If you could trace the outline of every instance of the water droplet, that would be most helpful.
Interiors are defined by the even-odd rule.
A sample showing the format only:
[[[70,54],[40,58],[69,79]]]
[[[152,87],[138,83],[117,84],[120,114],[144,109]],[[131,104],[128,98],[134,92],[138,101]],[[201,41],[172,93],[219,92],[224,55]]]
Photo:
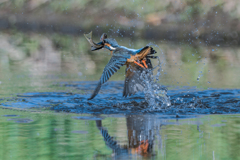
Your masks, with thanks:
[[[212,82],[208,81],[209,84]]]
[[[213,48],[212,51],[215,51]]]

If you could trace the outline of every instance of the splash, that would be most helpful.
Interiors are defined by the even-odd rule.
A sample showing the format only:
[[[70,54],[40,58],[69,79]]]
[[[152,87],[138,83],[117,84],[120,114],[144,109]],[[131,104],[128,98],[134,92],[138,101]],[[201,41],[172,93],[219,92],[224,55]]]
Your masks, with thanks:
[[[143,81],[144,85],[144,89],[143,91],[145,95],[145,100],[148,104],[151,111],[151,109],[153,110],[160,109],[165,107],[165,108],[171,105],[170,97],[168,96],[167,95],[167,88],[160,85],[159,80],[159,78],[161,74],[161,64],[159,56],[158,59],[157,57],[158,62],[157,66],[153,67],[153,69],[149,69],[145,71],[142,72],[140,78]],[[156,75],[154,75],[154,70],[158,70],[157,71]]]
[[[152,107],[149,105],[151,101],[144,100],[151,95],[146,95],[139,93],[128,98],[122,97],[122,90],[120,90],[123,86],[122,81],[110,81],[103,89],[99,99],[95,99],[91,101],[86,100],[94,87],[95,82],[87,81],[80,81],[76,82],[62,82],[57,85],[64,87],[69,90],[74,88],[84,90],[90,93],[88,94],[76,94],[69,92],[31,92],[17,95],[16,97],[3,98],[0,102],[3,109],[11,108],[27,109],[42,108],[44,105],[44,110],[49,107],[52,110],[59,112],[84,113],[92,114],[96,115],[101,114],[117,114],[117,116],[125,115],[144,114],[174,115],[183,119],[183,115],[208,114],[233,114],[240,113],[240,89],[215,89],[199,90],[195,87],[184,87],[173,89],[166,91],[169,96],[171,96],[171,106],[164,105],[164,95],[159,97],[163,99],[163,101],[157,99],[158,97],[153,98]],[[158,90],[159,92],[164,91],[163,87]],[[114,87],[118,89],[108,92]],[[153,92],[153,89],[145,89],[151,91]],[[12,118],[15,116],[6,116]],[[155,86],[151,87],[155,89]]]

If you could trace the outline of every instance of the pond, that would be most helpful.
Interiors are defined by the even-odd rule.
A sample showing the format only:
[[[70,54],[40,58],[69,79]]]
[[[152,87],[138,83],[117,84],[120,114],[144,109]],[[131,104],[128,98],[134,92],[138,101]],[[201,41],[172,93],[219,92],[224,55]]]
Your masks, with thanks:
[[[139,48],[148,44],[155,48],[160,59],[160,68],[153,71],[160,74],[159,81],[153,82],[162,86],[171,105],[163,105],[159,102],[151,106],[143,91],[127,98],[122,97],[124,74],[124,67],[117,72],[107,83],[103,85],[98,95],[91,101],[87,101],[95,87],[104,67],[112,56],[104,49],[97,52],[90,52],[90,47],[83,37],[57,35],[25,34],[18,33],[16,34],[2,34],[0,38],[2,45],[0,48],[0,159],[122,159],[233,159],[238,159],[240,129],[239,125],[240,101],[239,47],[208,46],[196,41],[199,45],[189,44],[178,44],[165,41],[153,41],[135,40],[127,38],[117,38],[119,44],[132,48]],[[158,61],[153,60],[154,67],[158,65]],[[155,91],[150,88],[147,93]]]
[[[55,113],[51,112],[31,110],[26,112],[15,110],[1,109],[0,118],[0,159],[8,160],[9,159],[149,159],[235,159],[239,159],[240,139],[239,141],[240,130],[239,119],[240,115],[210,115],[184,116],[181,118],[175,118],[175,116],[153,115],[129,115],[125,116],[121,114],[97,115]]]

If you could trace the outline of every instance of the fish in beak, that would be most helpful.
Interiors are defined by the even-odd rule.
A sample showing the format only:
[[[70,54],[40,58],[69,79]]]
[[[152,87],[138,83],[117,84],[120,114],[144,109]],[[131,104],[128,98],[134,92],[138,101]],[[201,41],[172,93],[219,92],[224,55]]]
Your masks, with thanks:
[[[92,35],[92,30],[90,33],[86,34],[84,34],[85,37],[90,44],[91,46],[91,51],[93,51],[101,49],[104,47],[104,43],[102,42],[97,43],[93,42]]]

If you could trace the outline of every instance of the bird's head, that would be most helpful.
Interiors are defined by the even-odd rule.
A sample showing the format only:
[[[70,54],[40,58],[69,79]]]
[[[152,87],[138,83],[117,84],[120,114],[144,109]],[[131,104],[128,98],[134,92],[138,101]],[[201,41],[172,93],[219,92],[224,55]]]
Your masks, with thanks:
[[[107,39],[107,34],[105,33],[104,32],[100,38],[100,41],[105,41],[103,40]]]
[[[119,46],[116,40],[111,38],[106,38],[108,39],[104,39],[103,41],[104,45],[104,49],[105,48],[111,51],[116,50],[117,46],[118,48]]]

